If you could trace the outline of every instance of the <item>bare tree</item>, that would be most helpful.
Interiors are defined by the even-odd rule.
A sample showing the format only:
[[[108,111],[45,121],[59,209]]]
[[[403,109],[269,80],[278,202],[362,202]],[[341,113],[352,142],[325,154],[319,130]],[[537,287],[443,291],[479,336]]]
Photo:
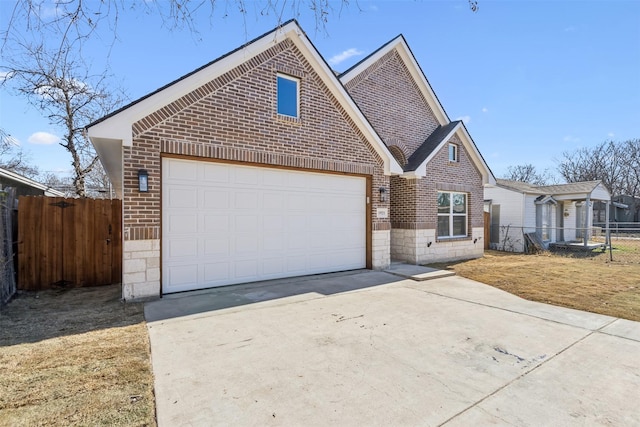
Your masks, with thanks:
[[[19,45],[20,53],[13,56],[1,68],[9,76],[1,84],[9,87],[25,97],[34,106],[48,116],[49,122],[62,130],[63,136],[60,145],[70,153],[73,172],[73,184],[77,195],[83,197],[87,195],[85,188],[86,177],[95,166],[98,160],[91,144],[83,133],[84,126],[105,114],[122,102],[112,89],[108,89],[105,74],[97,75],[89,74],[87,65],[75,56],[73,46],[67,44],[52,50],[47,49],[43,43],[33,45],[25,42]]]
[[[563,178],[568,182],[573,182],[593,180],[601,180],[613,195],[625,194],[640,197],[640,161],[640,140],[633,139],[622,142],[606,141],[591,148],[584,147],[572,152],[564,152],[563,156],[558,165],[558,169]]]
[[[39,173],[38,168],[30,163],[30,157],[20,146],[18,141],[2,129],[0,129],[0,167],[4,169],[9,170],[29,178],[36,178]]]
[[[97,31],[104,29],[115,41],[118,33],[118,23],[121,16],[126,13],[142,13],[158,17],[164,26],[170,29],[179,29],[186,28],[193,34],[199,34],[197,19],[207,16],[212,27],[218,11],[222,19],[235,13],[245,17],[252,12],[261,17],[272,17],[275,25],[279,25],[288,17],[298,18],[303,10],[311,11],[314,18],[316,31],[325,31],[330,16],[338,14],[353,3],[349,0],[332,1],[328,0],[172,0],[160,1],[138,0],[106,0],[94,1],[72,0],[59,1],[43,0],[16,0],[10,17],[8,28],[4,35],[5,42],[10,39],[12,30],[16,27],[38,33],[56,33],[62,44],[89,40]],[[467,0],[469,9],[475,13],[479,9],[478,0]],[[356,0],[354,6],[359,7]],[[81,43],[77,48],[82,49]]]
[[[521,165],[509,166],[506,173],[502,178],[515,181],[526,182],[535,185],[546,185],[552,183],[554,180],[552,175],[549,170],[545,169],[542,173],[538,172],[535,166],[531,164],[523,164]]]

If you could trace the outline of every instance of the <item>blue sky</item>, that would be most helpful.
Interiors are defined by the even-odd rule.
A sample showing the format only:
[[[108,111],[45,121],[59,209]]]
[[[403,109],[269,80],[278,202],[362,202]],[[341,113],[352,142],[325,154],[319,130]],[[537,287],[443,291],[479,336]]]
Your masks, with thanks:
[[[593,146],[605,140],[625,140],[640,137],[640,1],[509,1],[479,0],[479,12],[471,13],[466,0],[430,1],[358,1],[345,8],[336,2],[325,31],[316,31],[313,15],[303,7],[298,15],[284,11],[283,20],[295,17],[319,51],[337,71],[344,71],[386,42],[402,33],[450,118],[464,120],[471,135],[495,175],[501,177],[510,165],[531,163],[540,169],[554,169],[563,152]],[[232,12],[224,19],[222,7],[211,22],[206,15],[198,22],[199,36],[186,31],[168,31],[156,17],[130,13],[122,16],[118,29],[118,40],[111,49],[110,62],[115,79],[126,91],[131,101],[135,100],[273,28],[278,23],[274,13],[263,17],[255,3],[247,2],[249,9],[245,16]],[[68,154],[55,143],[60,131],[48,124],[46,118],[18,98],[0,88],[0,126],[17,139],[43,171],[70,170]],[[105,37],[105,44],[96,43],[91,59],[97,67],[104,63],[109,37]],[[0,0],[0,25],[4,29],[12,2]]]

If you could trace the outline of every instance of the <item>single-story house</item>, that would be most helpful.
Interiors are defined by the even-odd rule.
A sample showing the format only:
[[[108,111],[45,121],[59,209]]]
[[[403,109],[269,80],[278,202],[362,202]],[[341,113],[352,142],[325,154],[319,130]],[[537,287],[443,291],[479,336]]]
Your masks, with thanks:
[[[612,197],[610,207],[609,219],[616,227],[629,228],[638,228],[638,224],[640,221],[640,197],[637,197],[629,195],[618,195]],[[605,221],[606,211],[606,205],[601,205],[597,211],[594,211],[594,222],[601,223]]]
[[[593,204],[597,201],[609,203],[611,199],[610,193],[601,181],[588,181],[556,185],[538,186],[522,182],[502,179],[496,179],[496,185],[485,187],[485,207],[491,216],[490,243],[492,248],[509,251],[520,252],[524,250],[524,233],[535,232],[546,247],[551,243],[564,242],[587,241],[591,237],[593,222]]]
[[[449,120],[402,36],[396,38],[340,76],[333,72],[295,21],[291,21],[89,125],[86,130],[123,204],[123,298],[130,299],[253,281],[362,268],[384,269],[395,259],[418,263],[434,260],[475,257],[482,255],[483,185],[496,182],[462,122]]]
[[[16,197],[21,196],[42,196],[40,195],[58,197],[64,197],[64,193],[57,190],[53,189],[46,185],[40,183],[9,170],[0,167],[0,191],[9,187],[16,188]]]

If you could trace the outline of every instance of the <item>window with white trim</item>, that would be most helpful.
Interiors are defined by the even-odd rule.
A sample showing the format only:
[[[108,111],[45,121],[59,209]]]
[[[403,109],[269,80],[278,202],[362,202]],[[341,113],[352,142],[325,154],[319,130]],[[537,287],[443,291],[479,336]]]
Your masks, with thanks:
[[[448,147],[449,159],[450,162],[458,162],[458,146],[455,144],[450,143]]]
[[[451,192],[438,192],[438,197],[437,202],[438,206],[437,223],[437,234],[438,238],[467,237],[468,212],[467,201],[468,198],[467,193]]]
[[[299,117],[299,94],[300,80],[294,77],[282,74],[277,74],[277,113],[281,115],[297,118]]]

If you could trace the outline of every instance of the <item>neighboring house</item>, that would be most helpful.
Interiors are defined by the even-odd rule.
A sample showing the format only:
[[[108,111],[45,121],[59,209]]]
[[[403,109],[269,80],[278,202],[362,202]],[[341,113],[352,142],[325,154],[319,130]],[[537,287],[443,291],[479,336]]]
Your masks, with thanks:
[[[11,171],[1,168],[0,169],[0,191],[9,187],[16,188],[16,196],[37,196],[42,195],[47,196],[64,197],[64,193],[61,192]]]
[[[602,202],[609,203],[611,199],[609,192],[600,181],[589,181],[547,186],[538,186],[516,181],[497,179],[496,185],[485,188],[485,202],[491,215],[491,247],[502,250],[521,252],[525,249],[523,233],[536,232],[546,246],[550,243],[582,241],[589,239],[593,222],[593,202]]]
[[[478,256],[482,255],[482,186],[494,179],[461,122],[450,122],[401,36],[343,75],[336,76],[294,20],[266,34],[88,126],[88,133],[123,205],[123,297],[127,299],[275,278],[363,268],[380,269],[388,267],[393,257],[413,262]]]
[[[620,195],[612,197],[612,203],[610,207],[610,221],[618,223],[636,223],[640,222],[640,197],[636,197],[629,195]],[[620,226],[624,226],[636,228],[638,224],[619,224]]]

